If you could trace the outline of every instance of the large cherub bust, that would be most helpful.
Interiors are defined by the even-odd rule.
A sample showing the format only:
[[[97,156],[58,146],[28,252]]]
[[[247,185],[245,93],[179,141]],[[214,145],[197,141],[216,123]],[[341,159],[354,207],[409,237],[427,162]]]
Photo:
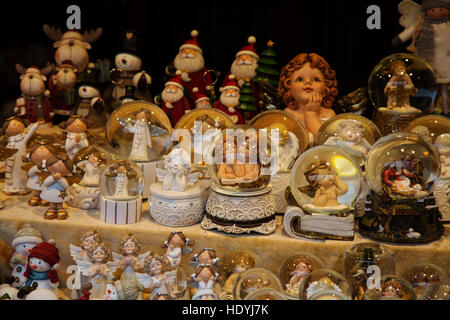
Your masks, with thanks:
[[[314,53],[301,53],[291,60],[282,70],[278,89],[286,106],[285,111],[293,113],[296,117],[304,123],[309,132],[313,135],[317,133],[324,121],[336,114],[331,108],[338,93],[337,86],[336,73],[322,57]]]

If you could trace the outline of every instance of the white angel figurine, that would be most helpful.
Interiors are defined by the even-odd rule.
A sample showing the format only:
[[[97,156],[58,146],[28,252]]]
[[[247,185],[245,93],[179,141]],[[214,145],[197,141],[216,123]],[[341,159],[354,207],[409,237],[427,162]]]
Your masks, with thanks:
[[[165,256],[170,263],[172,267],[181,265],[181,258],[183,254],[189,254],[193,250],[186,247],[194,245],[194,241],[187,238],[185,236],[182,232],[172,232],[169,237],[168,240],[164,242],[163,247],[167,249]]]
[[[106,293],[107,281],[112,278],[112,273],[114,273],[121,262],[116,260],[112,261],[107,261],[111,256],[110,250],[105,243],[101,242],[92,250],[88,252],[88,256],[92,261],[75,260],[77,265],[83,275],[89,277],[92,286],[89,299],[92,300],[102,299]]]
[[[125,166],[121,165],[119,167],[115,169],[116,176],[114,178],[115,183],[114,198],[119,199],[126,199],[129,197],[128,188],[128,182],[127,169]]]
[[[213,268],[209,265],[199,265],[196,270],[194,274],[191,275],[192,279],[197,283],[197,290],[191,300],[218,300],[217,295],[214,289],[214,284],[218,277],[218,274],[214,272]]]
[[[289,131],[285,125],[281,123],[272,123],[267,129],[271,135],[272,130],[277,130],[279,137],[278,171],[289,171],[292,167],[296,160],[299,155],[299,141],[297,136],[293,132]]]
[[[86,160],[83,160],[77,163],[77,168],[78,167],[85,172],[79,184],[82,186],[97,187],[99,183],[100,174],[105,166],[102,162],[100,153],[95,151],[90,154]]]
[[[65,149],[70,160],[73,160],[75,154],[83,148],[89,146],[89,144],[86,133],[87,125],[85,121],[81,116],[77,115],[72,115],[65,124],[65,128],[67,131],[67,136],[65,144]]]
[[[441,179],[449,179],[450,177],[450,133],[445,133],[440,135],[436,138],[435,143],[437,150],[440,156],[441,168]]]
[[[121,270],[120,280],[137,280],[135,274],[142,269],[144,265],[144,261],[147,256],[151,255],[151,251],[146,252],[142,254],[138,255],[141,245],[140,240],[132,234],[130,233],[120,241],[121,246],[122,250],[122,254],[120,254],[113,252],[113,259],[116,260],[121,261],[118,270]]]
[[[134,120],[129,118],[127,119],[123,119],[117,118],[118,122],[125,127],[125,131],[134,133],[132,147],[129,157],[129,159],[135,161],[139,162],[143,162],[150,161],[149,153],[147,148],[152,148],[152,144],[151,137],[162,135],[168,131],[156,125],[150,123],[150,111],[142,109],[135,114],[136,119]]]
[[[189,174],[191,166],[190,161],[190,157],[184,149],[180,148],[176,148],[168,154],[164,160],[164,164],[165,170],[156,168],[156,173],[157,177],[162,183],[162,190],[169,190],[181,192],[185,191],[186,188],[194,185],[199,180],[200,172]]]

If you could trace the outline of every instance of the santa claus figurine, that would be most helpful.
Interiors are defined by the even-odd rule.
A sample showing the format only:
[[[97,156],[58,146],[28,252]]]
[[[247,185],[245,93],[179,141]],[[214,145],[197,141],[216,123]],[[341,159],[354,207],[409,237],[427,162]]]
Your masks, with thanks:
[[[198,91],[200,90],[196,87],[193,88],[193,89],[195,104],[195,108],[208,108],[212,107],[211,104],[209,97],[205,94]]]
[[[236,82],[235,77],[232,73],[223,84],[219,91],[221,92],[220,99],[215,103],[214,107],[224,112],[230,116],[233,120],[235,124],[245,124],[244,119],[242,115],[238,109],[239,105],[240,89]]]
[[[207,88],[208,85],[212,84],[212,80],[207,68],[205,67],[205,63],[199,43],[197,39],[198,33],[197,29],[191,32],[192,39],[187,40],[184,44],[180,46],[179,51],[174,60],[174,66],[176,70],[180,70],[181,72],[182,85],[187,89],[188,98],[191,105],[195,104],[193,88],[197,87],[200,93],[206,94]]]
[[[182,84],[181,73],[180,71],[177,71],[177,76],[171,79],[165,83],[165,88],[162,92],[161,95],[163,102],[161,107],[170,119],[173,126],[177,123],[180,118],[185,114],[186,110],[190,110],[190,106],[189,102],[184,95],[184,89]]]
[[[259,112],[259,108],[257,103],[258,99],[258,86],[252,79],[256,77],[256,68],[258,67],[258,63],[259,57],[255,48],[254,43],[256,42],[256,38],[253,36],[248,37],[248,44],[244,46],[238,51],[232,64],[230,72],[225,76],[224,83],[228,78],[231,73],[236,77],[236,81],[240,90],[245,82],[249,82],[251,86],[253,93],[253,97],[255,100],[255,107],[256,111],[249,112],[243,116],[249,119],[252,118]]]

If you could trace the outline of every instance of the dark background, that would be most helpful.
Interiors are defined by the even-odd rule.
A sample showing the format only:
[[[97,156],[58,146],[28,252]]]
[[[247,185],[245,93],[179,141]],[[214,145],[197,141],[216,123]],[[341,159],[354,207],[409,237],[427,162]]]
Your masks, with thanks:
[[[11,105],[20,94],[19,77],[14,68],[15,64],[44,66],[48,60],[53,61],[53,41],[47,38],[42,30],[43,23],[59,27],[66,32],[67,7],[73,3],[81,7],[81,30],[103,27],[103,36],[93,44],[89,52],[91,61],[107,58],[112,61],[119,45],[121,31],[127,28],[143,30],[145,41],[143,60],[144,68],[153,78],[152,92],[157,93],[162,89],[165,66],[174,58],[180,45],[189,38],[191,29],[199,30],[199,41],[203,51],[207,67],[221,71],[223,77],[228,72],[237,51],[246,44],[248,36],[253,35],[257,38],[256,47],[260,53],[269,39],[274,41],[278,60],[281,68],[300,52],[315,52],[323,56],[337,73],[340,94],[346,94],[366,84],[372,68],[384,57],[394,52],[405,52],[406,45],[393,49],[390,44],[392,38],[403,30],[398,22],[400,15],[397,10],[398,1],[365,0],[261,1],[184,1],[170,0],[156,1],[134,0],[73,1],[8,1],[8,6],[3,9],[0,23],[3,36],[0,46],[0,101],[3,115],[10,113]],[[381,8],[381,30],[370,30],[366,28],[367,7],[374,4]]]

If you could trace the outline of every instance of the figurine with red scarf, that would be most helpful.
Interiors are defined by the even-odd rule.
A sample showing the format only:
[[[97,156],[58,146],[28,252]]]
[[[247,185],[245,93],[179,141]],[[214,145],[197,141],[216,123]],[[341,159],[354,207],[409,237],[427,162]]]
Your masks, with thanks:
[[[173,62],[175,69],[181,71],[182,86],[187,89],[187,97],[191,105],[195,105],[193,88],[197,87],[199,93],[207,94],[207,86],[212,84],[212,80],[207,68],[206,69],[202,50],[197,39],[198,34],[198,30],[193,30],[191,33],[192,38],[186,41],[180,46],[179,51]]]
[[[161,97],[163,101],[161,108],[167,115],[171,121],[172,125],[175,126],[179,119],[185,114],[186,110],[191,110],[189,102],[184,95],[184,89],[182,84],[181,73],[180,71],[177,71],[177,76],[171,79],[165,83],[165,87],[161,94]]]
[[[219,100],[215,102],[214,108],[218,109],[224,112],[230,116],[233,120],[235,124],[245,124],[244,119],[241,113],[238,109],[239,105],[240,89],[238,85],[235,80],[235,76],[231,73],[220,89],[221,94]]]

